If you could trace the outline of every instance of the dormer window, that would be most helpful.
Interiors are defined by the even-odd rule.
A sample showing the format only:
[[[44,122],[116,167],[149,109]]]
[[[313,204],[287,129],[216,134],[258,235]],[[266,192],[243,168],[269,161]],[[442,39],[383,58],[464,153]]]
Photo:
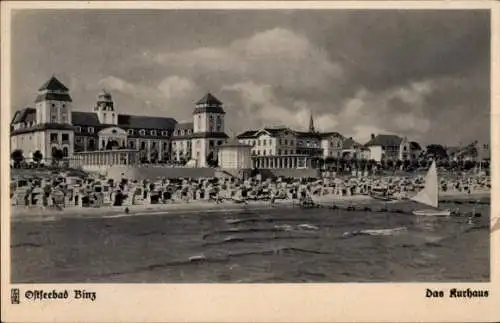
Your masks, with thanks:
[[[155,130],[151,130],[150,133],[152,136],[156,136],[157,135],[157,131]]]
[[[142,128],[139,132],[140,135],[143,136],[145,135],[145,130],[143,129]]]
[[[80,126],[76,126],[75,128],[76,132],[81,132],[81,127]]]
[[[134,129],[128,129],[128,135],[134,135],[135,132]]]
[[[94,133],[94,128],[92,127],[88,127],[88,132],[90,133]]]

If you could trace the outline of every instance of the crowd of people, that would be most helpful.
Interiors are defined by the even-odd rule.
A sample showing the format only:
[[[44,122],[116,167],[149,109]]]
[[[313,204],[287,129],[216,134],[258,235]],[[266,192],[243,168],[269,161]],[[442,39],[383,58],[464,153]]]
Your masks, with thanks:
[[[191,203],[202,201],[245,203],[255,200],[268,200],[272,202],[280,199],[301,200],[311,196],[330,196],[338,198],[361,195],[368,196],[383,196],[399,199],[408,198],[423,188],[424,180],[422,175],[390,176],[369,176],[355,177],[351,176],[312,178],[264,178],[259,174],[246,179],[232,178],[161,178],[142,180],[136,180],[124,178],[117,180],[89,174],[52,173],[44,176],[13,177],[11,184],[11,199],[13,207],[52,207],[56,208],[121,206],[182,203]],[[454,192],[465,195],[478,191],[487,192],[491,187],[490,176],[471,172],[443,174],[440,178],[440,192]]]

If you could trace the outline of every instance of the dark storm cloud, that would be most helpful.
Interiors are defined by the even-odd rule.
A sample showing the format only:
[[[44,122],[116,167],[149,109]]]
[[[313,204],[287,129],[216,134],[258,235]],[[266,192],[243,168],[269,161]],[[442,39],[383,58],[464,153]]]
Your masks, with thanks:
[[[190,118],[194,101],[210,90],[225,101],[229,128],[236,132],[252,127],[274,124],[284,124],[298,128],[306,127],[311,111],[315,116],[319,127],[325,130],[336,130],[364,141],[373,132],[397,133],[427,143],[436,141],[451,144],[476,140],[489,140],[490,17],[488,11],[431,10],[336,10],[196,11],[28,11],[15,14],[13,22],[13,109],[32,104],[36,89],[54,72],[70,86],[76,110],[88,110],[100,88],[105,87],[111,90],[121,112],[172,116],[182,120]]]

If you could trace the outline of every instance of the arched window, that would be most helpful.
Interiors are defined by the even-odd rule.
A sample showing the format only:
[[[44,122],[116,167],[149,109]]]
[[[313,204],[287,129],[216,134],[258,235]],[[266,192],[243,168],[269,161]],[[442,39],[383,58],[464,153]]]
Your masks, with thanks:
[[[92,139],[90,139],[88,143],[88,150],[92,151],[95,150],[95,141]]]

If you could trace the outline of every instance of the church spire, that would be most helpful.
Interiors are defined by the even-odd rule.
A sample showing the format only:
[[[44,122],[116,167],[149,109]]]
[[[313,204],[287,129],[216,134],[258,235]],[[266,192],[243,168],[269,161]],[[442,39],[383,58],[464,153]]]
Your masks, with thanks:
[[[309,126],[309,132],[315,132],[314,121],[312,111],[310,115]]]

